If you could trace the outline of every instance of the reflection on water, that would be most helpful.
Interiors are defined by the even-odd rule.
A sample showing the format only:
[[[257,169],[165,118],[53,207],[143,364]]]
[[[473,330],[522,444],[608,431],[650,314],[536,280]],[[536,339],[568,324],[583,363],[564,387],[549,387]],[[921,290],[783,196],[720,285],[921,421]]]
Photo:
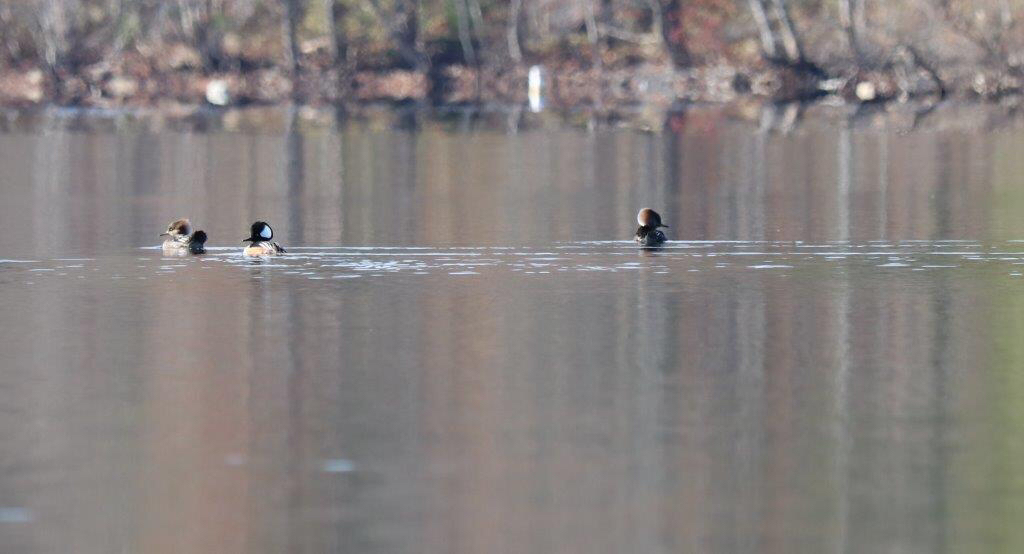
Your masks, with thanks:
[[[617,128],[470,126],[425,118],[409,130],[356,120],[328,128],[291,123],[264,133],[137,128],[89,130],[49,125],[0,133],[0,307],[0,542],[8,552],[370,552],[1017,551],[1024,545],[1024,445],[1016,436],[1024,418],[1016,387],[1024,394],[1024,252],[1022,131],[911,131],[828,123],[772,132],[717,113],[696,113],[674,130],[643,132]],[[185,215],[210,233],[210,255],[167,259],[154,247],[168,222]],[[661,206],[676,241],[663,250],[640,252],[628,242],[639,205]],[[270,220],[289,256],[255,263],[238,256],[249,222]]]

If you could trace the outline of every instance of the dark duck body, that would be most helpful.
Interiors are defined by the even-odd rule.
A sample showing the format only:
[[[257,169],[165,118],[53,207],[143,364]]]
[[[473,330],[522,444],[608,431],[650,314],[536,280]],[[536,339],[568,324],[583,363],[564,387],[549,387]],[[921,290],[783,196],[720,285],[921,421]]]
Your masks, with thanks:
[[[202,230],[198,230],[190,236],[188,243],[188,249],[193,254],[201,254],[205,252],[205,243],[207,239],[207,234]]]

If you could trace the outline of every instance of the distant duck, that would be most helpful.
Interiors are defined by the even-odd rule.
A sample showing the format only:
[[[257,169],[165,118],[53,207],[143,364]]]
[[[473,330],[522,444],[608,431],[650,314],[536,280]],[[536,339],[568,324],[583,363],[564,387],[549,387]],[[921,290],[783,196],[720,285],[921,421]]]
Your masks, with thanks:
[[[638,244],[645,247],[654,247],[662,245],[666,240],[665,234],[659,228],[668,226],[663,224],[660,215],[651,208],[642,208],[637,215],[637,220],[640,227],[636,230],[635,239]]]
[[[159,235],[167,237],[162,244],[162,249],[165,254],[172,255],[200,254],[205,252],[205,243],[207,239],[207,235],[204,231],[200,230],[193,233],[191,224],[188,219],[179,219],[168,226],[167,231]]]
[[[260,257],[269,256],[285,253],[285,249],[275,242],[272,242],[273,235],[273,231],[271,227],[268,223],[261,221],[257,221],[252,224],[249,238],[242,241],[252,243],[244,248],[243,253],[246,256]]]

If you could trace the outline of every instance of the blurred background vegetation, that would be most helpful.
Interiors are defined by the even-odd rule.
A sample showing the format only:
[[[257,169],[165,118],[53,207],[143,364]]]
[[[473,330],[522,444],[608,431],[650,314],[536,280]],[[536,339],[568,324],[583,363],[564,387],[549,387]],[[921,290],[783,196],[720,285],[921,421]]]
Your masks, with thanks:
[[[249,0],[1,0],[0,9],[0,99],[81,104],[161,97],[219,102],[210,93],[209,76],[228,76],[221,86],[225,102],[268,102],[288,98],[336,101],[351,96],[404,98],[469,99],[475,96],[515,96],[524,87],[525,67],[540,63],[569,90],[575,75],[581,88],[609,88],[608,75],[642,69],[649,78],[631,88],[633,96],[655,87],[663,97],[679,97],[682,89],[702,86],[707,96],[753,93],[798,95],[839,91],[859,101],[964,91],[986,97],[1020,92],[1024,65],[1023,0]],[[631,78],[620,73],[620,85]]]

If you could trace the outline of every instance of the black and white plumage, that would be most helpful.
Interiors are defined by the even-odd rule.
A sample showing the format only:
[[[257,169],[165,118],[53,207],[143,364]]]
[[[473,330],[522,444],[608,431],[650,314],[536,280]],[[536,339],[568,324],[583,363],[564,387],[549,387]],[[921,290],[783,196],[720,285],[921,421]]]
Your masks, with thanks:
[[[247,256],[263,257],[285,253],[285,249],[277,243],[272,241],[273,237],[273,230],[268,223],[262,221],[258,221],[251,224],[250,237],[242,240],[251,243],[243,249],[243,254]]]
[[[645,247],[655,247],[661,245],[667,240],[665,234],[659,229],[669,227],[661,222],[661,216],[651,208],[642,208],[637,216],[637,221],[640,226],[635,233],[635,239],[638,244]]]

